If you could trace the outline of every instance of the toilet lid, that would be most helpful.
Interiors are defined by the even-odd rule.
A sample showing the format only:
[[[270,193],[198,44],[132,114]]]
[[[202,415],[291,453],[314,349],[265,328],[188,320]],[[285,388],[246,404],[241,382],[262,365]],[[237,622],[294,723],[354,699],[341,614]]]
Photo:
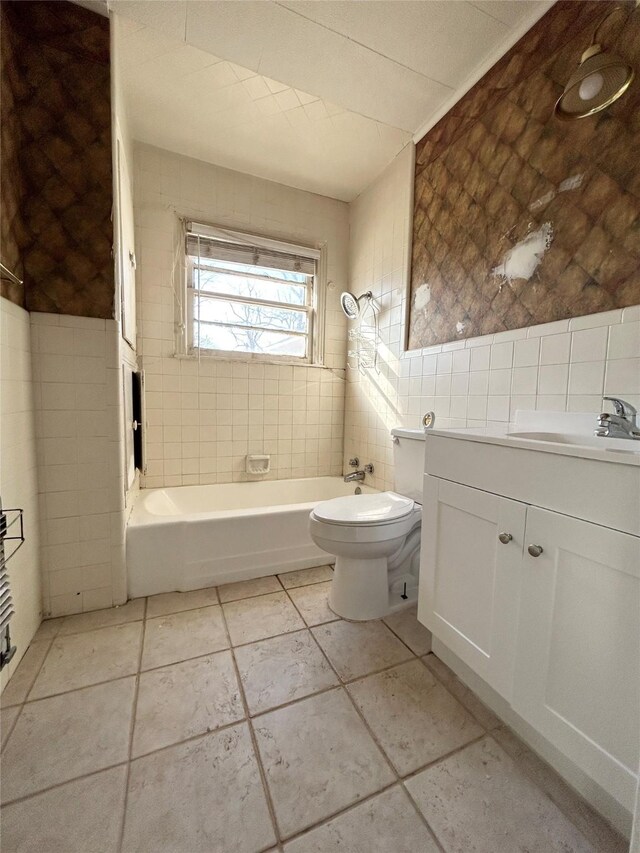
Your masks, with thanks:
[[[337,498],[322,502],[316,506],[313,512],[317,519],[330,523],[348,525],[380,524],[400,519],[408,515],[414,507],[414,501],[392,492],[361,495],[351,495]]]

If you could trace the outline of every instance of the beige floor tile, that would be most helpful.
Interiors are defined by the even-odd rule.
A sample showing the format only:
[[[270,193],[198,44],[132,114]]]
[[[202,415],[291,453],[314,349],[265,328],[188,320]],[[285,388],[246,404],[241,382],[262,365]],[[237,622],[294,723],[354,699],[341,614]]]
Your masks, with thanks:
[[[123,851],[163,853],[256,853],[274,843],[275,838],[263,788],[247,725],[241,724],[184,744],[177,745],[132,762],[123,847]]]
[[[284,846],[285,853],[354,853],[438,853],[438,848],[430,833],[402,788],[396,787],[382,793],[342,814]]]
[[[33,684],[51,645],[51,639],[39,641],[32,641],[6,686],[0,698],[0,707],[4,708],[24,702]]]
[[[133,755],[137,756],[241,720],[245,715],[232,656],[230,651],[225,651],[142,673],[140,677],[133,745]]]
[[[331,580],[333,576],[333,570],[331,566],[326,565],[322,566],[298,570],[278,575],[279,578],[284,588],[288,589]]]
[[[628,853],[629,843],[618,834],[613,828],[542,759],[538,756],[507,727],[503,725],[491,731],[491,736],[499,745],[516,763],[521,770],[558,806],[563,813],[585,836],[599,853]]]
[[[338,684],[338,680],[313,638],[307,630],[273,638],[238,648],[235,654],[250,713],[256,714]]]
[[[236,645],[253,642],[304,628],[304,623],[285,592],[280,592],[228,603],[223,605],[232,644]]]
[[[60,617],[58,618],[46,619],[42,621],[32,641],[49,640],[57,636],[64,622],[66,617]]]
[[[41,698],[132,674],[137,671],[142,637],[142,621],[65,636],[59,636],[54,640],[40,672],[29,695],[30,700]]]
[[[448,693],[419,660],[414,660],[351,684],[348,688],[378,741],[401,776],[408,774],[482,735],[483,730],[465,709]]]
[[[187,611],[147,620],[146,624],[142,662],[142,670],[178,662],[228,648],[228,641],[220,606],[212,606]]]
[[[111,853],[117,851],[124,808],[124,799],[126,783],[126,766],[121,766],[103,771],[87,778],[70,782],[17,803],[3,807],[2,817],[2,838],[4,850],[25,853]]]
[[[385,624],[417,655],[424,655],[431,651],[431,643],[432,637],[431,632],[417,620],[417,605],[395,613],[384,618]]]
[[[219,591],[220,601],[223,603],[242,599],[281,591],[282,587],[276,576],[267,576],[260,578],[254,579],[227,584],[219,587]]]
[[[60,636],[106,627],[114,626],[144,619],[144,612],[145,598],[133,599],[122,606],[79,614],[64,618],[59,632]]]
[[[268,713],[254,720],[254,727],[279,826],[284,838],[289,836],[384,787],[393,781],[393,774],[343,690],[337,689]]]
[[[14,706],[0,710],[0,736],[1,746],[4,747],[16,719],[20,711],[20,706]]]
[[[413,657],[412,653],[393,634],[381,621],[374,621],[357,623],[344,621],[340,621],[312,628],[312,632],[342,679],[347,681],[404,661]]]
[[[447,853],[495,853],[499,851],[526,851],[530,853],[596,853],[596,851],[558,809],[519,769],[512,760],[489,736],[470,746],[408,780],[405,784]]]
[[[124,679],[29,703],[25,705],[3,753],[2,768],[2,801],[6,802],[126,760],[128,756],[129,737],[134,693],[135,677]]]
[[[185,592],[174,592],[149,596],[147,604],[147,618],[155,617],[218,604],[217,588],[212,587]]]
[[[328,597],[331,581],[304,586],[287,590],[290,596],[308,626],[312,626],[334,621],[340,618],[329,608]]]
[[[501,720],[481,701],[473,691],[460,681],[452,670],[434,654],[429,654],[421,659],[430,670],[445,686],[455,697],[475,718],[485,729],[491,730],[502,724]]]

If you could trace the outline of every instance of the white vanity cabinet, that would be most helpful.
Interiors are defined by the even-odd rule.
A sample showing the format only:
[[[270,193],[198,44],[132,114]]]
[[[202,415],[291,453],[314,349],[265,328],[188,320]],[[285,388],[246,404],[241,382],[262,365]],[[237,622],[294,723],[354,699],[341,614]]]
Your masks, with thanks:
[[[515,656],[522,550],[524,539],[526,507],[523,503],[433,477],[425,476],[422,531],[419,618],[456,654],[507,700],[511,697]]]
[[[621,531],[612,524],[608,491],[599,488],[603,480],[620,483],[632,503],[640,498],[640,466],[611,461],[606,453],[600,466],[595,459],[585,460],[583,477],[575,452],[566,464],[562,453],[534,452],[529,444],[523,447],[475,436],[450,436],[441,430],[426,440],[422,538],[418,618],[432,631],[434,638],[503,698],[513,712],[628,811],[633,811],[640,758],[640,513],[619,513]],[[604,502],[603,523],[598,523],[599,502]],[[567,486],[567,477],[572,475],[575,500]]]
[[[632,810],[640,750],[640,538],[535,507],[528,507],[527,514],[514,686],[512,705],[521,716],[628,808]],[[528,546],[544,548],[538,557],[530,556]]]

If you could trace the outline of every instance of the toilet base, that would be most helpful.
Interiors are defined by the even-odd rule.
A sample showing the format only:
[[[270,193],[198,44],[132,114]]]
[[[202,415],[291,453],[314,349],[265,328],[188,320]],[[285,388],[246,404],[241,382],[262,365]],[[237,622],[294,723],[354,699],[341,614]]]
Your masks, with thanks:
[[[386,557],[367,559],[357,559],[337,556],[329,595],[329,605],[332,611],[343,618],[354,621],[361,621],[380,618],[388,614],[390,609],[389,596],[388,562]]]

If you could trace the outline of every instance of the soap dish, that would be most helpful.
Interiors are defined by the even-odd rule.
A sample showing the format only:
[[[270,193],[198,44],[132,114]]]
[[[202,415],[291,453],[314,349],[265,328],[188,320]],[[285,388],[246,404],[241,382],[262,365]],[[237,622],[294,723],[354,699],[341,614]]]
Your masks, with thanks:
[[[246,455],[246,473],[253,475],[266,475],[270,470],[270,455]]]

